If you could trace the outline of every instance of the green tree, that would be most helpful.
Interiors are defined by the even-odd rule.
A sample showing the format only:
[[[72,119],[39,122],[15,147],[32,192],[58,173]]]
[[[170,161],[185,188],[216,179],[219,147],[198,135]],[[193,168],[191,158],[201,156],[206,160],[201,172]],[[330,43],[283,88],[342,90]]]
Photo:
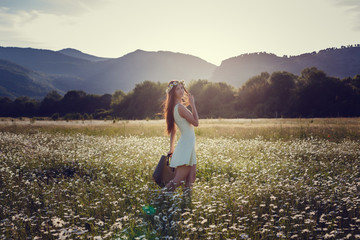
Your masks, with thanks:
[[[198,112],[200,116],[204,118],[233,117],[235,116],[233,106],[235,97],[234,96],[235,92],[235,88],[225,83],[219,82],[214,83],[206,80],[199,80],[191,82],[189,89],[190,93],[194,95]]]
[[[39,103],[37,100],[28,98],[30,97],[20,97],[14,100],[16,101],[13,102],[14,116],[15,117],[30,117],[37,116],[38,112]]]
[[[61,101],[62,97],[59,93],[55,91],[52,91],[48,93],[41,102],[40,105],[39,111],[40,115],[46,116],[50,116],[56,112],[59,106],[59,102]]]
[[[126,95],[122,90],[116,90],[113,94],[111,100],[111,107],[118,105],[119,105]]]
[[[268,98],[269,83],[270,73],[264,72],[259,75],[253,77],[248,80],[238,91],[236,98],[235,108],[238,112],[238,117],[266,117],[270,115],[270,114],[267,108],[266,102]]]
[[[84,109],[84,103],[83,99],[85,99],[86,95],[87,94],[83,91],[77,90],[71,90],[66,93],[60,103],[60,110],[62,114],[71,113],[77,113],[75,112],[81,113],[85,112]]]
[[[14,115],[13,110],[13,106],[12,108],[13,101],[8,97],[0,97],[0,117],[10,117]]]
[[[165,94],[166,84],[161,84],[158,82],[144,81],[144,82],[137,84],[133,90],[126,95],[122,101],[118,104],[114,105],[114,109],[118,110],[114,114],[121,117],[128,119],[137,119],[154,118],[161,113],[161,107],[162,103],[165,99],[166,95]]]
[[[339,91],[342,87],[340,80],[336,78],[328,77],[324,72],[313,67],[314,68],[307,68],[303,70],[299,79],[299,83],[296,91],[297,93],[297,100],[296,98],[297,105],[296,107],[298,112],[301,116],[312,117],[335,117],[339,115],[339,109],[341,105],[339,101]]]
[[[272,116],[289,116],[294,99],[292,99],[295,88],[297,81],[297,76],[291,73],[285,72],[273,72],[268,80],[269,82],[269,86],[267,92],[267,96],[266,103],[268,111]]]

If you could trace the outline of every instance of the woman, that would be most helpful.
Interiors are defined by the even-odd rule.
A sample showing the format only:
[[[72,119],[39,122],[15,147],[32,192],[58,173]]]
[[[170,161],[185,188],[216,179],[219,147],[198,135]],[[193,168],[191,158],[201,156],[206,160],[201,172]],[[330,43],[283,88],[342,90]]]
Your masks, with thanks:
[[[169,82],[166,92],[167,92],[167,98],[164,105],[164,115],[167,125],[167,133],[170,134],[170,150],[167,155],[172,155],[170,167],[176,168],[175,171],[175,177],[166,186],[166,190],[173,191],[184,182],[186,188],[191,189],[193,183],[194,183],[196,175],[196,165],[195,142],[195,135],[193,126],[197,127],[199,125],[198,116],[195,104],[194,97],[185,90],[183,81],[178,81],[174,80]],[[176,128],[175,123],[180,130],[181,136],[177,144],[175,150],[174,148],[176,133]],[[188,97],[188,101],[192,111],[188,110],[184,105],[184,92],[186,92]]]

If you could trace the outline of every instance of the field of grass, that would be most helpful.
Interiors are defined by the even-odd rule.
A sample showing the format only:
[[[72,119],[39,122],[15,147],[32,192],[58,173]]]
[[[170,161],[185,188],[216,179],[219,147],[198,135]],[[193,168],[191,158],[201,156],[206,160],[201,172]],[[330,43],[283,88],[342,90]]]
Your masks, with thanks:
[[[181,188],[171,194],[162,194],[160,189],[151,180],[152,173],[161,155],[168,151],[169,139],[164,134],[164,120],[136,121],[88,121],[84,122],[22,121],[7,119],[0,120],[0,239],[360,239],[360,119],[347,119],[224,119],[202,120],[196,129],[197,177],[191,197],[183,193]]]

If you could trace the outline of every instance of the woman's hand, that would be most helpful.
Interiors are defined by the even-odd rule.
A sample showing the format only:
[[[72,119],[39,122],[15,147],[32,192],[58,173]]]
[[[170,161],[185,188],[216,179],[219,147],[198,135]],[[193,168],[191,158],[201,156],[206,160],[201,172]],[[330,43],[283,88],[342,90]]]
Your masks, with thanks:
[[[194,96],[192,94],[188,93],[189,102],[190,106],[194,106],[195,104]]]
[[[172,156],[173,152],[174,151],[169,151],[167,154],[168,156]]]
[[[185,118],[189,123],[196,127],[199,125],[197,109],[196,110],[195,102],[194,98],[192,94],[188,93],[188,98],[191,109],[191,111],[188,110],[184,105],[180,104],[179,103],[178,111],[181,117]]]

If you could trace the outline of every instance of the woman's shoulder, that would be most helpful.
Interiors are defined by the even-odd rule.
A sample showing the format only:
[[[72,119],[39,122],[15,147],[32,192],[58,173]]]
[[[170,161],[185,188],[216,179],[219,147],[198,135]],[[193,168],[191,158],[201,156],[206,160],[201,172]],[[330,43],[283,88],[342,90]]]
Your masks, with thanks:
[[[182,107],[180,106],[184,107],[183,103],[177,103],[176,105],[180,107]]]
[[[186,110],[186,107],[181,103],[179,103],[175,106],[178,106],[178,109],[181,110]]]
[[[175,104],[174,108],[179,108],[177,109],[186,108],[182,103],[179,103]]]
[[[178,105],[178,109],[177,109],[180,116],[185,117],[185,114],[189,111],[186,107],[186,106],[180,103]]]

